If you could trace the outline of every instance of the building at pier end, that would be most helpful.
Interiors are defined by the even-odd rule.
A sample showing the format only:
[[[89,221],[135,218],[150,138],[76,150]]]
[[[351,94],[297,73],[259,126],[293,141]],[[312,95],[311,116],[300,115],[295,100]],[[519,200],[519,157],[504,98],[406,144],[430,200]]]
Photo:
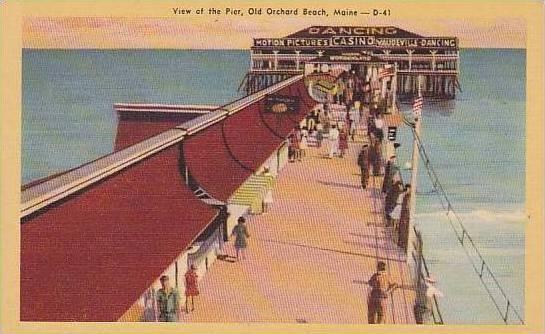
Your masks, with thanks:
[[[424,96],[446,99],[454,99],[459,86],[458,79],[460,67],[459,58],[459,42],[457,37],[447,36],[426,36],[391,26],[312,26],[280,38],[274,37],[254,38],[251,50],[251,62],[246,85],[248,92],[253,92],[295,74],[303,73],[309,69],[304,65],[322,56],[337,56],[345,54],[361,53],[373,56],[392,65],[397,65],[397,91],[400,99],[411,99],[418,89],[418,76],[422,76],[422,92]],[[314,72],[327,72],[329,66],[321,66],[315,65]]]

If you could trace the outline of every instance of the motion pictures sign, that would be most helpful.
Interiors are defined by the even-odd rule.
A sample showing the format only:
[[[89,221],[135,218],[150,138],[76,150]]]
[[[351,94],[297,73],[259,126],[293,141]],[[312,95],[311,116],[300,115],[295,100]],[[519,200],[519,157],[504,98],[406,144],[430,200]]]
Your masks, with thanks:
[[[254,47],[319,47],[371,47],[406,48],[410,47],[437,48],[455,48],[458,46],[457,39],[448,37],[398,38],[381,38],[373,36],[337,36],[326,38],[260,38],[254,39]]]

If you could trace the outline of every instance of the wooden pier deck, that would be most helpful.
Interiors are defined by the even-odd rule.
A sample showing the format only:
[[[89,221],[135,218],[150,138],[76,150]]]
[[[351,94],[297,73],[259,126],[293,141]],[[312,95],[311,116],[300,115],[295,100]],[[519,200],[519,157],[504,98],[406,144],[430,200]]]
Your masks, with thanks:
[[[252,217],[247,224],[251,235],[246,259],[239,262],[216,261],[200,283],[200,296],[196,298],[195,311],[189,314],[183,313],[180,320],[184,322],[258,322],[367,324],[367,299],[369,288],[367,281],[375,271],[377,260],[384,260],[392,279],[401,286],[392,293],[386,320],[389,324],[415,324],[413,310],[415,293],[411,286],[409,269],[405,261],[405,256],[391,240],[381,214],[382,202],[380,193],[381,177],[370,177],[371,189],[361,190],[359,168],[355,161],[361,144],[351,143],[348,156],[344,158],[324,159],[325,147],[322,152],[315,148],[307,149],[307,157],[301,162],[290,163],[281,173],[274,191],[275,202],[268,213]],[[226,248],[227,254],[235,256],[232,240]]]

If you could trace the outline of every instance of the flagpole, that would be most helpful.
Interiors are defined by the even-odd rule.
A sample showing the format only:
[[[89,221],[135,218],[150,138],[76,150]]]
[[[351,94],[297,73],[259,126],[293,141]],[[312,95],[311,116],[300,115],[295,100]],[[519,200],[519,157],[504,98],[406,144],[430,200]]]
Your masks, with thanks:
[[[418,138],[420,138],[422,117],[421,111],[419,114],[415,113],[415,134],[413,140],[413,145],[411,169],[411,180],[409,220],[409,226],[408,241],[406,249],[407,251],[407,259],[409,259],[414,247],[414,234],[416,203],[416,197],[417,181],[419,157],[419,153]],[[422,99],[421,84],[421,75],[418,75],[418,97]]]
[[[421,239],[417,235],[415,228],[416,197],[419,155],[419,140],[421,131],[422,115],[422,104],[423,106],[421,86],[422,82],[421,75],[418,75],[418,96],[413,105],[414,119],[415,123],[414,128],[413,148],[412,157],[410,201],[409,226],[409,230],[407,244],[407,252],[406,257],[413,274],[413,279],[416,291],[415,310],[415,316],[417,319],[417,323],[424,323],[426,311],[426,300],[420,275],[421,271],[422,247]]]

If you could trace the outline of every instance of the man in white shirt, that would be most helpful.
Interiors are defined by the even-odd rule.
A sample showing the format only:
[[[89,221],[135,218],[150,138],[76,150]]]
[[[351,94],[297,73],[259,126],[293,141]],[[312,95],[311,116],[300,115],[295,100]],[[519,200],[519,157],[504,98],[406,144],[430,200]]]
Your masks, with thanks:
[[[339,143],[338,141],[339,137],[339,132],[336,125],[334,123],[329,131],[328,137],[329,143],[329,156],[330,160],[338,151],[338,147]]]

